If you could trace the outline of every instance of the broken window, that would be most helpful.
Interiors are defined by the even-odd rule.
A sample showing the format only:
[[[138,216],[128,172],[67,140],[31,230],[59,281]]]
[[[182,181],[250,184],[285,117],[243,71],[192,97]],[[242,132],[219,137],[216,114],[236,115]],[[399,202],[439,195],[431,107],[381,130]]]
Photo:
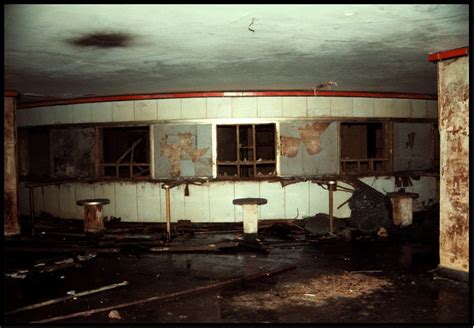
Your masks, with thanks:
[[[389,127],[388,123],[341,123],[341,152],[340,161],[342,174],[363,174],[388,172],[391,168],[390,153],[390,144],[387,131]]]
[[[99,166],[99,175],[109,177],[125,177],[129,178],[150,177],[150,171],[149,136],[149,127],[111,127],[102,129],[102,139],[101,150],[102,154]]]
[[[48,128],[41,127],[38,128],[18,129],[18,137],[19,171],[20,176],[27,176],[31,178],[45,178],[50,177],[51,170],[50,163],[50,133]]]
[[[217,175],[220,177],[241,177],[272,176],[276,174],[275,124],[244,124],[242,125],[221,125],[217,126]]]

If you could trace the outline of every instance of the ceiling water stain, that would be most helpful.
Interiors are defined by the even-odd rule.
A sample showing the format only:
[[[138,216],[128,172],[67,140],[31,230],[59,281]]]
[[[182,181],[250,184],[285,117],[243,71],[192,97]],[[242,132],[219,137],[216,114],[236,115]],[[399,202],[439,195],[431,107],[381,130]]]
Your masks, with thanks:
[[[130,34],[119,32],[93,32],[68,40],[68,44],[69,43],[77,47],[89,47],[104,48],[108,48],[129,47],[131,42],[133,38]]]

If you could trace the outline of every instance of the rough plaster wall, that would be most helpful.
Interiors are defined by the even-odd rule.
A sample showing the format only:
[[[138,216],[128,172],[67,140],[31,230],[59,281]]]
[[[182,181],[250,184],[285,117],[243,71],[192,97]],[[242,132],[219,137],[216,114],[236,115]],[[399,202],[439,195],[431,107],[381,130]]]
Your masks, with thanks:
[[[319,123],[308,121],[295,121],[293,122],[282,122],[280,125],[280,146],[281,150],[280,161],[280,176],[305,175],[328,174],[338,172],[338,142],[337,123]]]
[[[439,107],[440,151],[440,261],[440,266],[463,271],[469,271],[469,142],[469,66],[468,57],[455,59],[439,62],[439,83],[438,87]]]
[[[432,123],[393,123],[393,151],[394,171],[424,170],[433,168],[433,162],[434,154],[432,140]]]
[[[52,149],[51,148],[54,158],[54,177],[60,177],[71,178],[90,177],[94,177],[94,158],[95,128],[76,128],[74,129],[69,128],[65,129],[51,129]]]
[[[212,177],[212,127],[210,124],[202,125],[164,125],[154,125],[154,148],[155,178],[181,177]]]

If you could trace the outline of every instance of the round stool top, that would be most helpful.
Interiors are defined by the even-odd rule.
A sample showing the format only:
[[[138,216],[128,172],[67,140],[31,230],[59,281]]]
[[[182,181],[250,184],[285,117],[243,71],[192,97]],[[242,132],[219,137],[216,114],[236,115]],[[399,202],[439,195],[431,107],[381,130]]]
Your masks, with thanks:
[[[105,205],[110,203],[110,201],[109,199],[105,199],[99,198],[101,199],[87,199],[79,200],[77,201],[77,205],[81,206],[86,205]]]
[[[267,199],[263,198],[241,198],[237,199],[234,199],[233,202],[234,205],[262,205],[267,203]]]

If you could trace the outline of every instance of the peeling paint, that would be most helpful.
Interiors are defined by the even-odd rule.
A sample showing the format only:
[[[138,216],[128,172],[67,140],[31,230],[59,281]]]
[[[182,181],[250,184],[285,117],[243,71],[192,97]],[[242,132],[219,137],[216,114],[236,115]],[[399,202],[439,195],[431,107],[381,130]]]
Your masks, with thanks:
[[[18,221],[18,202],[17,197],[18,179],[17,170],[16,147],[16,139],[15,104],[15,99],[7,97],[4,100],[4,201],[3,205],[4,209],[4,235],[13,235],[21,233]]]
[[[321,150],[320,143],[320,137],[322,133],[326,130],[330,123],[312,123],[314,124],[309,124],[304,127],[299,128],[298,130],[301,137],[301,140],[305,146],[307,151],[309,155],[314,155],[318,154]]]
[[[468,57],[464,57],[439,63],[439,87],[440,109],[439,121],[440,135],[440,165],[441,169],[440,190],[440,266],[468,272],[469,256],[469,130],[469,87],[468,74],[469,70]]]
[[[298,138],[291,137],[285,136],[281,136],[280,140],[281,144],[281,152],[282,156],[290,157],[291,158],[296,156],[302,139]]]
[[[181,172],[181,160],[187,160],[191,159],[193,163],[194,162],[200,163],[199,161],[209,149],[209,147],[198,149],[194,146],[193,141],[193,136],[191,132],[186,132],[182,133],[178,133],[179,139],[180,139],[179,144],[168,143],[168,134],[163,137],[160,142],[161,150],[161,155],[166,157],[170,160],[171,166],[170,174],[172,177],[176,177],[180,176]]]

